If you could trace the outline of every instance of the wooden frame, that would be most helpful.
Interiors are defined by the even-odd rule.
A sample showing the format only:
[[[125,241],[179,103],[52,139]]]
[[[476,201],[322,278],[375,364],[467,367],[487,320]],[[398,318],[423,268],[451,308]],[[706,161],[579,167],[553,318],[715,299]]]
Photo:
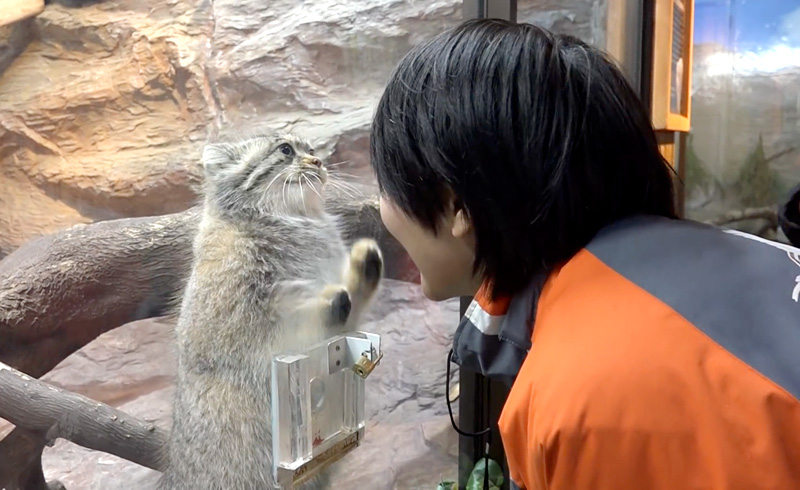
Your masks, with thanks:
[[[694,0],[655,0],[655,7],[651,104],[652,122],[656,130],[688,132],[690,128],[691,110],[691,86]]]
[[[36,16],[44,10],[44,0],[0,0],[0,26],[6,25],[31,17]]]

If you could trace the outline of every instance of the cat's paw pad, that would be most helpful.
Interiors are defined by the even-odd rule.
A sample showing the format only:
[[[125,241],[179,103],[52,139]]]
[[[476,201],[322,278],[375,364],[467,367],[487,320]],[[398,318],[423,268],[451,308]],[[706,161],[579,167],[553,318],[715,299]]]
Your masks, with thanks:
[[[325,291],[325,295],[329,303],[328,324],[336,326],[344,325],[347,321],[352,308],[351,298],[347,290],[342,286],[329,286]]]
[[[351,265],[358,273],[368,287],[375,288],[383,275],[384,264],[382,254],[378,245],[373,239],[362,239],[355,243],[351,251]]]

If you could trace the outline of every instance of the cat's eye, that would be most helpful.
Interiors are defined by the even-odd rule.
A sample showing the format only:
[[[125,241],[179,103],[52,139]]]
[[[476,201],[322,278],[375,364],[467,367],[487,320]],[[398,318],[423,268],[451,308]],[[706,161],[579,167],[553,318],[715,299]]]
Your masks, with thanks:
[[[294,154],[294,150],[291,145],[285,143],[279,146],[279,150],[285,155],[290,156]]]

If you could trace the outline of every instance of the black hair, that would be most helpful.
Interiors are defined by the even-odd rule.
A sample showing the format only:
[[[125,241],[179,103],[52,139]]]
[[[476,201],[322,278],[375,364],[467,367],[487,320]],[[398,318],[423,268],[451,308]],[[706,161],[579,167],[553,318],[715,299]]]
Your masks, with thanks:
[[[371,160],[381,192],[410,217],[436,233],[441,216],[451,199],[471,218],[476,236],[475,272],[489,282],[491,295],[513,295],[526,287],[537,274],[548,272],[581,250],[601,228],[624,217],[643,214],[676,218],[671,169],[660,153],[648,113],[618,68],[600,51],[571,36],[555,34],[533,25],[494,20],[477,20],[464,23],[414,47],[396,67],[379,102],[371,130]]]

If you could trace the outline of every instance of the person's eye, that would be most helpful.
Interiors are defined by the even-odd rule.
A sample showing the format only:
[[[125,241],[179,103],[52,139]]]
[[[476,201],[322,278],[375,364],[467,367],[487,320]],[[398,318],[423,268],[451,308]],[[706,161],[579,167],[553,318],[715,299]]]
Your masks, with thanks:
[[[294,149],[289,144],[285,143],[279,146],[279,150],[285,155],[290,156],[294,154]]]

